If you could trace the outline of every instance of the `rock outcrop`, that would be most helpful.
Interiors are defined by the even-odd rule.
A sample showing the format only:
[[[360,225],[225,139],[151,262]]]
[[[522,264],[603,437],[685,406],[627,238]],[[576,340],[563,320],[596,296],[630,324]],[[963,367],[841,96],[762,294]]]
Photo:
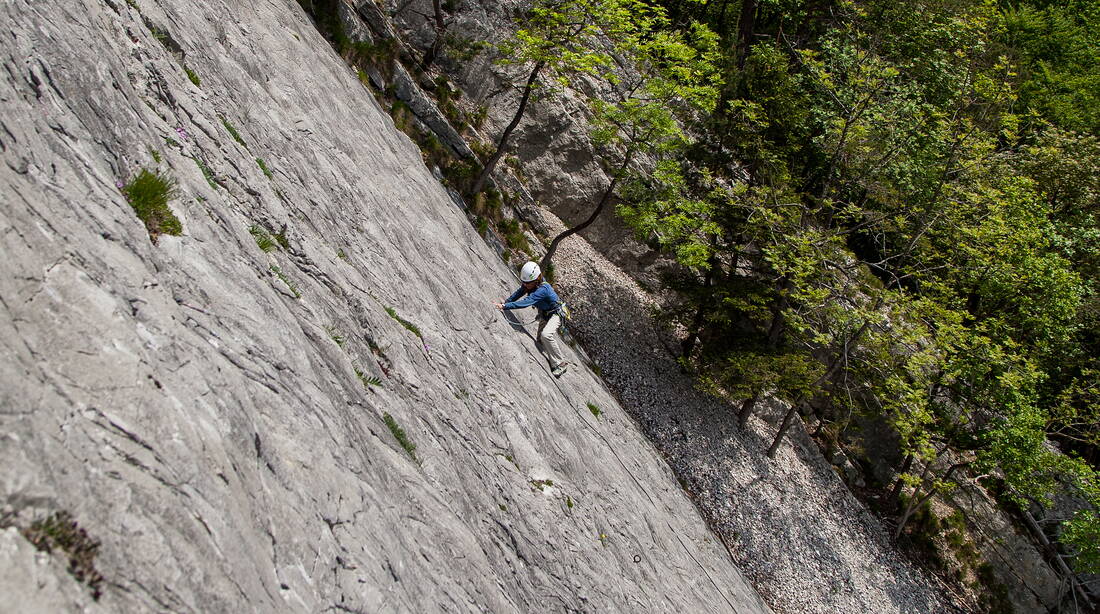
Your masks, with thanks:
[[[0,5],[3,22],[0,85],[0,307],[0,518],[0,593],[23,611],[323,612],[542,611],[767,612],[658,455],[595,375],[577,366],[559,381],[551,378],[524,325],[508,323],[490,304],[510,291],[515,280],[424,166],[420,155],[318,34],[294,1],[11,0]],[[93,541],[102,594],[96,602],[66,571],[62,547],[49,556],[31,549],[24,535],[57,512],[68,512]],[[182,223],[183,234],[150,233],[122,193],[143,168],[177,185],[169,206]]]

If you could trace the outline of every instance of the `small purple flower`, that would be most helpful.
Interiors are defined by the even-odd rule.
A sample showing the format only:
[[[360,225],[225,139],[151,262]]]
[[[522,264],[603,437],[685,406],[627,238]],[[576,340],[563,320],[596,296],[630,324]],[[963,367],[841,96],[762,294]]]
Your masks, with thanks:
[[[115,184],[117,188],[121,189],[124,187],[124,183],[120,180],[116,180],[116,182]]]
[[[187,132],[185,131],[183,127],[176,127],[175,130],[177,134],[181,139],[181,140],[185,140],[189,137],[188,136]]]

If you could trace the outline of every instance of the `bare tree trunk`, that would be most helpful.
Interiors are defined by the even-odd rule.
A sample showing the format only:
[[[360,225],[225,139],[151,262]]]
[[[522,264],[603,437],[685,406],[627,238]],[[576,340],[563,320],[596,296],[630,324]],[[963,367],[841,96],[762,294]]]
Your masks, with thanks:
[[[443,12],[441,6],[441,0],[432,0],[434,12],[434,24],[435,38],[432,44],[426,51],[421,63],[424,70],[427,71],[437,58],[442,48],[444,40],[444,36],[446,28]]]
[[[785,320],[783,313],[789,304],[788,293],[793,285],[789,278],[784,277],[779,287],[778,297],[772,307],[772,320],[770,324],[767,339],[767,346],[773,349],[778,346],[779,339],[784,328]]]
[[[777,433],[772,443],[766,453],[769,458],[774,458],[780,444],[790,427],[794,416],[802,402],[800,398],[800,400],[792,404],[784,416]]]
[[[741,12],[738,22],[737,55],[737,66],[739,70],[743,69],[746,58],[750,49],[754,32],[755,19],[758,6],[758,0],[742,0]]]
[[[906,456],[899,471],[899,475],[896,479],[887,499],[891,504],[891,510],[897,510],[900,506],[900,497],[904,483],[900,475],[906,472],[911,468],[914,458],[912,454]]]
[[[704,296],[699,305],[694,315],[688,336],[681,344],[681,357],[685,359],[689,359],[695,346],[707,312],[708,301],[708,297]],[[716,272],[719,266],[717,259],[713,255],[708,264],[709,265],[704,276],[703,283],[704,295],[711,286]]]
[[[759,400],[762,393],[761,391],[757,391],[749,398],[743,401],[737,414],[738,416],[738,426],[743,430],[746,426],[756,404]]]
[[[503,155],[510,135],[520,122],[524,114],[532,92],[538,79],[539,74],[544,66],[544,62],[539,61],[532,69],[524,89],[519,106],[513,118],[502,134],[497,144],[497,149],[486,163],[469,194],[473,196],[481,192],[488,178]]]
[[[935,459],[926,464],[921,476],[921,481],[916,488],[903,513],[899,518],[893,539],[899,538],[904,527],[917,509],[939,492],[938,487],[931,487],[921,495],[921,491],[929,482],[928,477]],[[954,472],[969,465],[969,462],[961,462],[952,465],[945,473],[943,478],[945,481],[950,479]],[[948,449],[946,444],[944,450]]]
[[[1086,604],[1086,608],[1092,606],[1092,601],[1083,589],[1075,574],[1064,561],[1032,515],[1028,510],[1021,508],[1021,513],[1028,527],[1047,553],[1053,560],[1054,564],[1066,579],[1077,596]]]
[[[551,265],[553,256],[557,247],[562,240],[588,227],[598,217],[613,194],[615,189],[625,170],[629,165],[634,154],[634,149],[629,149],[620,165],[591,215],[583,222],[558,234],[552,241],[540,263],[540,268],[545,270]]]
[[[779,295],[772,307],[772,318],[767,337],[766,346],[769,350],[773,350],[777,347],[784,325],[785,318],[783,313],[789,301],[786,297],[786,291],[790,289],[791,283],[789,279],[784,278],[780,286]],[[738,424],[741,429],[745,428],[763,391],[759,390],[743,402],[738,413]],[[789,420],[786,415],[784,421]]]
[[[850,339],[845,340],[844,344],[840,351],[835,355],[826,371],[813,382],[811,390],[816,389],[824,383],[830,381],[847,359],[849,346],[861,337],[870,326],[871,320],[866,320]],[[776,436],[767,452],[768,458],[774,458],[780,443],[790,427],[792,420],[800,405],[809,399],[801,398],[791,405],[782,422]]]

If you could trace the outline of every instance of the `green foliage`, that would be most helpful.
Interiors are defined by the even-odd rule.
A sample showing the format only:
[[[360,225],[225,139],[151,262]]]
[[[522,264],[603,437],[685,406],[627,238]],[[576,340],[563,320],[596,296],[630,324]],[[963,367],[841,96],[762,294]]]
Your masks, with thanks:
[[[1095,69],[1100,63],[1100,13],[1095,6],[1038,2],[1023,2],[1008,6],[1004,9],[998,35],[999,40],[1013,56],[1020,68],[1020,99],[1023,107],[1033,109],[1062,128],[1096,134],[1100,129],[1100,76]]]
[[[333,340],[338,346],[343,347],[346,342],[346,337],[339,333],[337,329],[333,326],[326,326],[325,329],[331,340]]]
[[[201,80],[197,74],[190,67],[184,66],[183,68],[189,80],[196,86],[201,86]]]
[[[216,182],[214,173],[206,164],[203,160],[197,157],[193,158],[200,171],[210,187],[216,190],[218,187],[218,183]]]
[[[225,128],[236,142],[246,149],[248,149],[248,147],[237,130],[228,120],[223,117],[219,116],[219,118]]]
[[[276,242],[266,230],[257,224],[254,224],[249,227],[249,232],[253,237],[258,247],[265,253],[274,250],[277,246]]]
[[[96,569],[94,564],[100,544],[89,536],[66,511],[58,511],[46,518],[34,521],[29,527],[21,530],[22,535],[39,550],[49,553],[57,551],[68,559],[68,570],[78,582],[86,584],[91,590],[93,598],[98,600],[102,592],[101,588],[104,578]]]
[[[673,256],[685,269],[670,281],[683,301],[667,313],[689,332],[682,364],[698,375],[700,387],[750,408],[761,395],[774,395],[831,421],[857,412],[881,416],[896,429],[903,451],[923,467],[952,450],[966,468],[1003,474],[1015,496],[1045,501],[1066,486],[1083,493],[1099,456],[1095,381],[1100,370],[1100,238],[1094,204],[1100,192],[1100,145],[1093,134],[1072,134],[1097,127],[1096,7],[1083,2],[1070,8],[1026,1],[1004,9],[986,2],[900,4],[860,0],[832,7],[828,19],[808,5],[759,3],[753,23],[739,23],[718,4],[670,6],[675,24],[701,18],[724,42],[718,46],[682,27],[679,38],[645,37],[623,51],[638,61],[640,81],[615,77],[627,95],[593,106],[593,141],[607,148],[606,168],[622,181],[619,212],[640,240]],[[910,479],[912,505],[954,486],[954,470]],[[1044,438],[1051,431],[1083,460],[1050,453]],[[654,162],[642,172],[628,171],[635,147]],[[1064,538],[1091,535],[1086,523]],[[725,79],[699,77],[721,66]]]
[[[392,307],[385,307],[385,310],[390,317],[397,321],[422,340],[422,335],[419,329],[416,325],[401,317],[397,313]]]
[[[520,251],[526,254],[530,253],[530,245],[518,221],[512,217],[501,221],[500,226],[501,231],[508,246],[513,249]]]
[[[272,236],[282,249],[286,250],[290,250],[290,245],[286,233],[286,226],[284,225],[279,232],[273,234]]]
[[[420,463],[415,454],[416,446],[409,438],[405,431],[398,424],[394,418],[388,413],[383,413],[383,421],[401,446],[415,462]]]
[[[276,275],[277,278],[284,283],[294,296],[296,298],[301,298],[301,293],[293,282],[281,270],[279,266],[272,265],[270,268],[271,272]]]
[[[588,401],[587,406],[594,417],[599,418],[602,412],[598,406]]]
[[[273,179],[273,174],[267,167],[263,159],[257,157],[255,160],[258,166],[264,174],[268,179]]]
[[[368,388],[377,387],[381,387],[382,381],[378,376],[368,376],[360,370],[356,369],[355,373],[362,383],[364,387]]]
[[[1077,571],[1083,573],[1100,573],[1100,514],[1095,509],[1078,511],[1071,519],[1064,523],[1061,541],[1071,547],[1074,552],[1074,566]]]
[[[155,242],[160,234],[178,235],[182,234],[182,224],[168,206],[168,202],[179,194],[175,180],[165,173],[153,172],[143,169],[120,189],[149,233],[151,239]]]
[[[403,102],[398,100],[393,103],[390,110],[390,114],[397,128],[411,137],[415,135],[413,124],[413,114],[408,105]]]
[[[469,121],[470,125],[476,129],[481,129],[488,114],[488,106],[484,105],[480,105],[474,113],[470,116]]]

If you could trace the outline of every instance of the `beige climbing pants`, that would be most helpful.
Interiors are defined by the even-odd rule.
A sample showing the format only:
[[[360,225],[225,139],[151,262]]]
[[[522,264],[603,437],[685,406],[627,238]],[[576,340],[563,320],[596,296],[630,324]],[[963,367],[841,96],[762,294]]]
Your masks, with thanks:
[[[558,331],[561,323],[561,319],[559,315],[555,314],[550,316],[547,320],[540,320],[537,337],[540,341],[543,349],[547,356],[550,364],[551,369],[556,368],[564,362],[562,353],[558,338]]]

